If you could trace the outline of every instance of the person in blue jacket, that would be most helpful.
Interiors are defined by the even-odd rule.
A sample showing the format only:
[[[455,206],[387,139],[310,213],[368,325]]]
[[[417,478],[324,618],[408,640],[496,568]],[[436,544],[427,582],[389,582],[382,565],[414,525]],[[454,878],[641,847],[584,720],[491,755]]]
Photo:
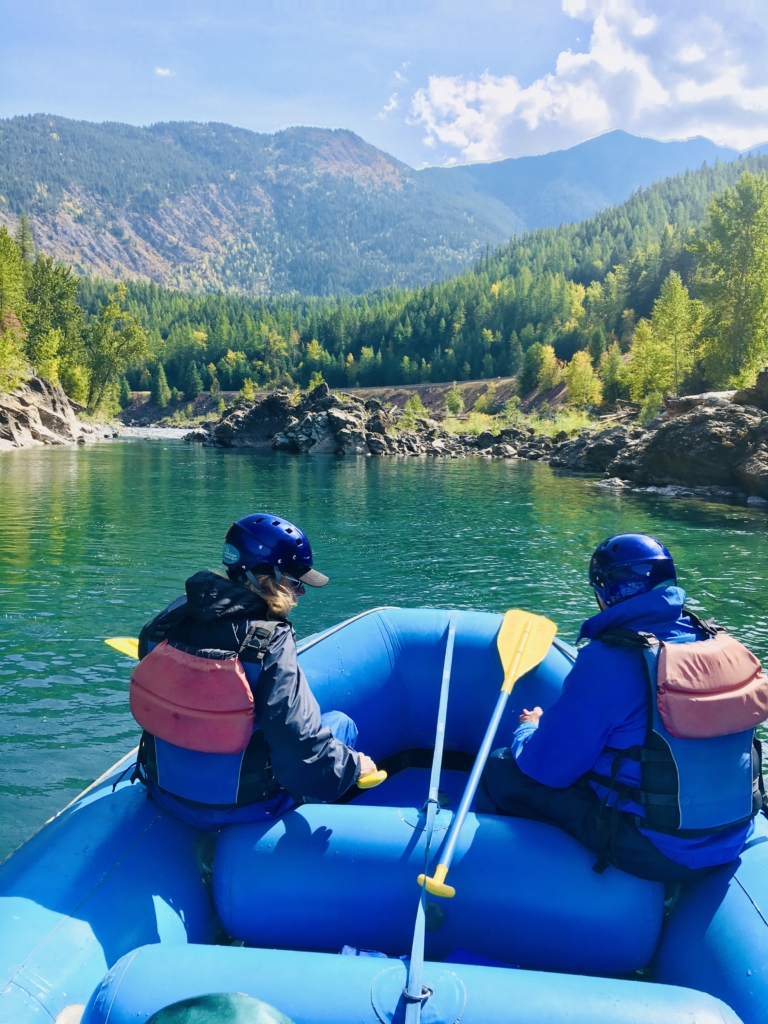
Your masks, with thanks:
[[[140,745],[138,775],[161,806],[196,827],[215,829],[231,823],[266,820],[280,816],[300,801],[332,802],[364,776],[377,770],[373,760],[354,749],[357,736],[356,724],[341,711],[322,713],[298,662],[293,630],[286,617],[307,586],[323,587],[329,578],[315,569],[309,539],[295,524],[267,513],[255,513],[234,522],[226,534],[223,556],[227,577],[201,570],[186,581],[185,592],[140,631],[138,656],[143,659],[164,640],[191,657],[224,657],[238,654],[254,698],[255,726],[249,745],[241,755],[202,753],[165,742],[145,730]]]
[[[677,586],[674,563],[665,546],[649,536],[628,534],[610,537],[597,548],[590,565],[590,580],[600,611],[583,623],[578,640],[591,642],[580,650],[559,699],[543,714],[541,707],[522,713],[510,747],[497,750],[489,758],[481,783],[477,810],[538,819],[561,827],[599,855],[594,870],[603,871],[608,863],[643,878],[673,883],[687,882],[737,858],[751,832],[753,816],[761,805],[759,759],[752,751],[752,734],[738,740],[746,750],[735,755],[733,741],[689,740],[677,745],[671,736],[656,744],[663,752],[649,751],[652,694],[641,647],[621,641],[646,632],[661,641],[680,643],[707,639],[706,626],[684,609],[685,592]],[[723,789],[719,817],[708,828],[684,829],[670,815],[679,806],[711,801],[711,786]],[[677,792],[689,777],[683,763],[692,742],[711,745],[710,777],[685,783],[689,791]],[[657,785],[667,796],[647,792],[648,768],[670,773],[673,785]]]

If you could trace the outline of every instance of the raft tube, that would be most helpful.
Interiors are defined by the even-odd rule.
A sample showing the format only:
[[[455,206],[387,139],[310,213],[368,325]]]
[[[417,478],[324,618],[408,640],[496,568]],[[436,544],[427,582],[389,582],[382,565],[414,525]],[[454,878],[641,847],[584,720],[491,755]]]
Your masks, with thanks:
[[[271,823],[231,827],[223,832],[217,844],[213,878],[215,904],[226,933],[254,945],[338,953],[345,944],[398,956],[410,951],[418,889],[416,879],[424,864],[424,815],[414,808],[306,805]],[[655,950],[662,922],[664,886],[612,869],[598,876],[592,869],[596,855],[558,828],[529,820],[470,814],[462,831],[451,871],[454,899],[433,898],[426,940],[426,958],[441,961],[460,947],[480,957],[535,969],[619,975],[645,967]],[[445,809],[437,815],[433,851],[433,865],[453,814]]]
[[[713,994],[724,1000],[750,1024],[768,1024],[768,820],[761,814],[756,818],[754,833],[738,860],[684,889],[664,931],[654,964],[654,974],[659,980],[693,987]]]
[[[300,662],[323,711],[339,709],[352,716],[360,732],[356,746],[377,761],[413,749],[432,751],[449,616],[449,610],[386,608],[369,612],[300,644]],[[503,672],[495,640],[503,618],[502,614],[462,611],[458,613],[444,749],[474,754],[478,750],[503,682]],[[497,733],[499,747],[510,742],[523,707],[537,704],[546,710],[560,697],[563,680],[572,666],[575,650],[556,642],[540,665],[516,682]]]
[[[170,947],[144,946],[120,960],[93,994],[83,1015],[82,1024],[144,1024],[154,1012],[177,1001],[214,992],[240,992],[269,1003],[297,1024],[399,1024],[404,1020],[403,990],[407,972],[404,963],[373,958],[246,948],[184,946]],[[631,981],[427,962],[424,968],[424,984],[434,992],[422,1006],[422,1024],[507,1024],[551,1024],[555,1021],[585,1024],[739,1024],[739,1018],[725,1004],[706,994],[683,988]]]

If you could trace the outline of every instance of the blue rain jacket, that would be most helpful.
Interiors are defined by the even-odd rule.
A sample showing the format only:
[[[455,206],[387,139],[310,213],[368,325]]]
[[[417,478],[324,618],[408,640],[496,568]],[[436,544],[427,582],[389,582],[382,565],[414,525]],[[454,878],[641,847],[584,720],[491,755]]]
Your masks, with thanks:
[[[591,770],[610,777],[614,755],[606,747],[622,749],[645,744],[648,693],[643,660],[636,650],[608,645],[596,639],[580,650],[575,665],[564,682],[562,696],[541,718],[539,724],[523,723],[515,731],[512,749],[517,764],[527,776],[552,788],[567,788]],[[652,633],[661,640],[692,641],[705,639],[683,612],[685,593],[681,588],[670,586],[628,599],[584,621],[578,640],[591,639],[604,631],[621,627]],[[661,852],[675,862],[693,869],[728,863],[739,854],[754,826],[750,823],[694,840],[640,829]],[[626,760],[617,778],[636,787],[640,782],[640,764]],[[645,818],[644,808],[630,801],[621,801],[619,807]],[[590,782],[602,797],[606,789]],[[614,803],[617,795],[612,792],[608,803]]]

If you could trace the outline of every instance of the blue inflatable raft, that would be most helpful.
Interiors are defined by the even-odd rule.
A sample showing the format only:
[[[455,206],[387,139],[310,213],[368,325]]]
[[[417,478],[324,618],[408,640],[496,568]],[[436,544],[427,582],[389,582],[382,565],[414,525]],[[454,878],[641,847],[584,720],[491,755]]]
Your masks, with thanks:
[[[378,609],[310,638],[300,646],[300,660],[323,709],[342,709],[358,722],[359,746],[390,771],[388,782],[337,805],[306,804],[274,822],[230,827],[217,840],[211,889],[203,884],[196,860],[197,832],[156,807],[142,787],[119,777],[134,757],[131,752],[0,866],[0,1022],[77,1024],[139,1024],[170,1003],[207,993],[242,992],[271,1004],[297,1024],[384,1024],[404,1020],[403,986],[419,894],[416,878],[424,865],[424,812],[449,614],[439,610]],[[609,868],[602,876],[592,871],[594,855],[561,831],[538,822],[470,813],[451,868],[452,901],[430,896],[427,906],[424,1024],[535,1024],[560,1020],[589,1024],[642,1022],[768,1022],[768,821],[761,817],[742,858],[685,890],[671,912],[664,907],[664,887]],[[432,868],[497,698],[503,675],[495,642],[502,615],[461,611],[457,617],[440,809],[431,848]],[[498,746],[509,741],[522,707],[553,704],[575,654],[556,641],[542,663],[515,685],[498,734]],[[381,955],[338,955],[346,947]]]

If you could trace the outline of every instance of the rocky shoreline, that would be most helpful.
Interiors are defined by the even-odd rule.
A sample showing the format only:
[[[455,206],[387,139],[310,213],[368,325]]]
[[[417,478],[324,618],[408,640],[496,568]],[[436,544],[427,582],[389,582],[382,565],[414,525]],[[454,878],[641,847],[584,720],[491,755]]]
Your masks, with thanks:
[[[448,432],[436,419],[416,417],[405,421],[400,410],[386,410],[378,400],[333,394],[324,383],[296,403],[288,392],[275,392],[256,402],[230,411],[211,427],[194,431],[186,437],[214,447],[268,449],[305,454],[392,456],[473,457],[519,459],[547,462],[557,470],[603,475],[600,485],[615,490],[643,491],[669,497],[697,498],[768,506],[768,369],[762,371],[754,388],[736,392],[711,393],[667,400],[664,412],[645,428],[629,423],[570,438],[563,432],[553,438],[535,434],[532,428],[512,425],[477,435],[459,435]]]
[[[0,393],[0,452],[49,445],[89,444],[113,436],[112,428],[84,423],[78,419],[78,413],[85,409],[71,400],[59,386],[54,386],[44,378],[33,376],[11,394]]]
[[[187,438],[215,447],[268,449],[312,455],[325,454],[387,456],[435,456],[455,458],[477,456],[507,458],[548,459],[554,449],[553,441],[530,428],[506,427],[496,433],[457,435],[448,431],[435,419],[419,416],[407,421],[399,409],[386,410],[377,399],[363,400],[352,395],[331,393],[326,384],[321,384],[295,405],[289,392],[275,392],[252,404],[238,407],[209,428],[193,431]]]

